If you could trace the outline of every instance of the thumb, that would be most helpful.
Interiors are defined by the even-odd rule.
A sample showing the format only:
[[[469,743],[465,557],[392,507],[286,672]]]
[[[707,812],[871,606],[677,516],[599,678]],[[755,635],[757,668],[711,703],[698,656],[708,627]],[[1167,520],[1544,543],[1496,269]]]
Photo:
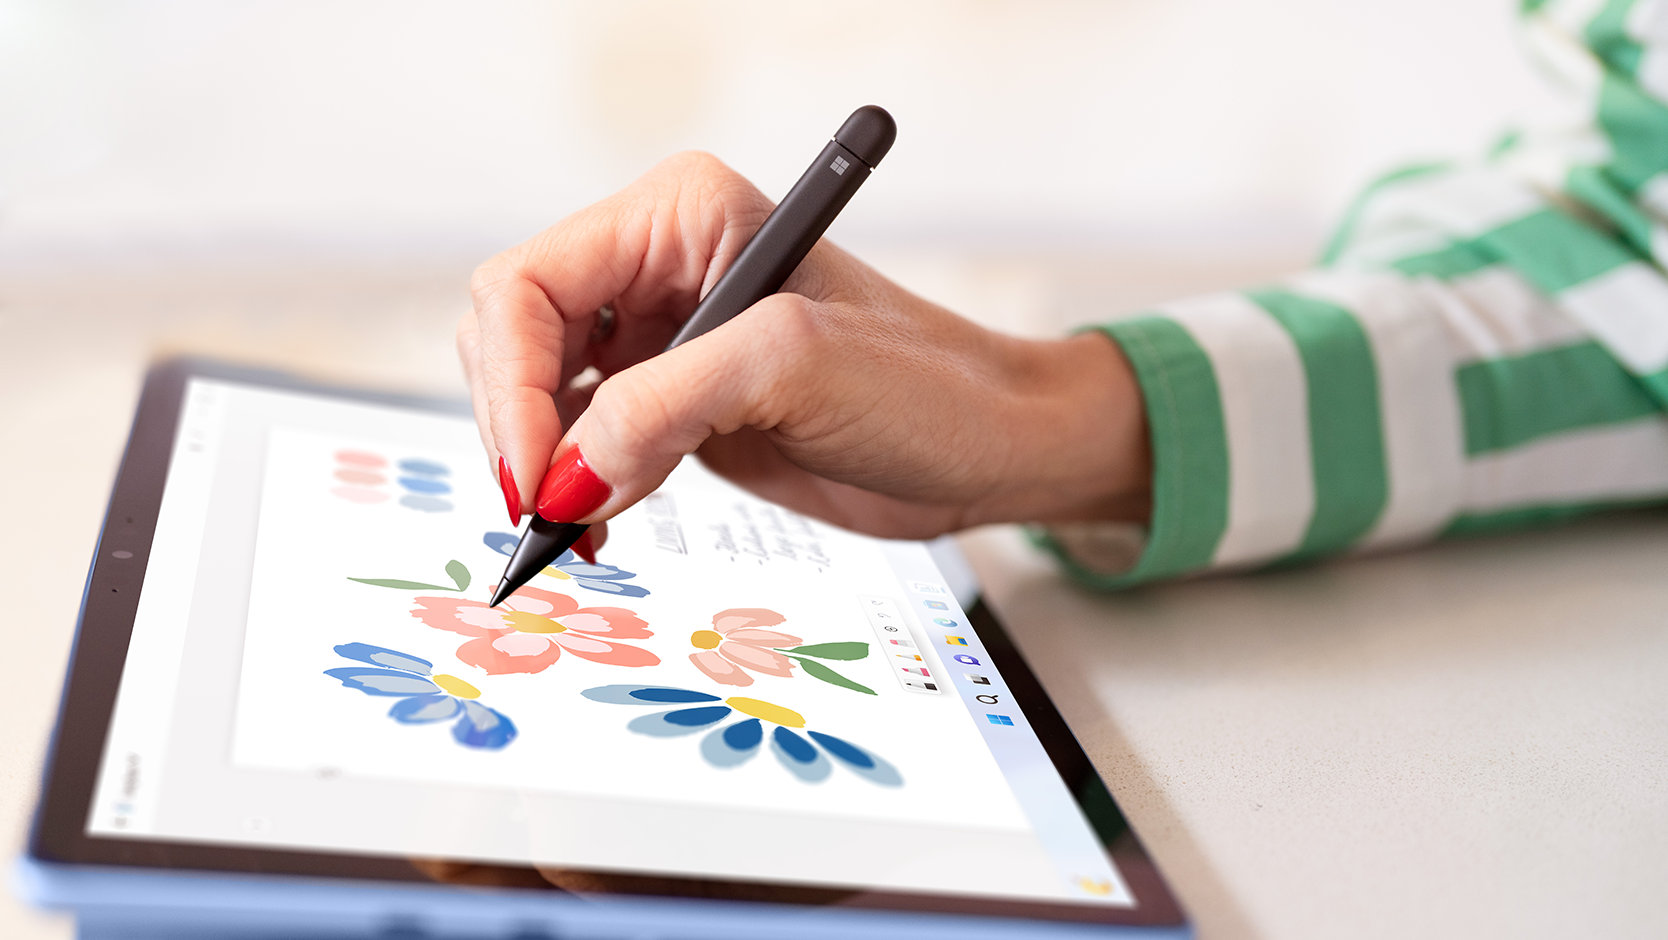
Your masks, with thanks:
[[[824,343],[818,323],[816,303],[798,294],[777,294],[764,299],[728,323],[675,348],[611,376],[597,387],[590,403],[566,434],[538,491],[535,508],[549,521],[593,523],[613,517],[656,489],[680,462],[710,437],[748,428],[766,430],[775,426],[799,404],[795,398],[816,383],[790,381]]]

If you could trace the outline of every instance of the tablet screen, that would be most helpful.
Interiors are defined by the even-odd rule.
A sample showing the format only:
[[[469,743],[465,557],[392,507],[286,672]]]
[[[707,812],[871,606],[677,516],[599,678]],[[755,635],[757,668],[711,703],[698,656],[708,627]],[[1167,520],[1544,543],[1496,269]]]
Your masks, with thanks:
[[[973,583],[956,561],[925,544],[865,538],[755,499],[687,460],[661,490],[613,521],[597,564],[567,554],[497,610],[485,604],[517,540],[469,417],[195,375],[185,385],[147,565],[84,832],[90,837],[535,866],[559,885],[566,869],[920,894],[993,897],[1117,908],[1133,904],[1129,886],[1056,769],[970,614]]]

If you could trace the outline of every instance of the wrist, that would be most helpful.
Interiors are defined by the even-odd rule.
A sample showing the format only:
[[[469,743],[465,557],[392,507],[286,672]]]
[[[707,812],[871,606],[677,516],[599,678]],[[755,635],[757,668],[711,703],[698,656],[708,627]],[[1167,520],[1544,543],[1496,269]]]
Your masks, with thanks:
[[[1011,387],[1003,422],[1010,444],[1006,477],[1009,484],[992,521],[1055,523],[1104,521],[1146,524],[1150,518],[1152,493],[1152,454],[1143,396],[1132,366],[1116,341],[1097,331],[1056,340],[1015,340]]]

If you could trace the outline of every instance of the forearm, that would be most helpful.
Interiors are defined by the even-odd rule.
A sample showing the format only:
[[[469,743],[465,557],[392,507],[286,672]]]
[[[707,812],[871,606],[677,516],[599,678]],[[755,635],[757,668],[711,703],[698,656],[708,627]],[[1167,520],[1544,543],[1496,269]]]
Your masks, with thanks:
[[[1040,341],[1003,338],[1010,394],[1002,398],[994,423],[1007,464],[996,476],[1006,484],[979,505],[972,522],[1122,522],[1146,524],[1150,511],[1152,466],[1145,406],[1132,367],[1120,348],[1103,334],[1089,333],[1064,339]]]

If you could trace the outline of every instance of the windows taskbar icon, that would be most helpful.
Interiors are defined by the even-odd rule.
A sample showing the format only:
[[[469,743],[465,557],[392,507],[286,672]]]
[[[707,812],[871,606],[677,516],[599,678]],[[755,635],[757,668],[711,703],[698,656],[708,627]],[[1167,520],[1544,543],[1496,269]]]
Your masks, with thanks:
[[[1113,885],[1110,879],[1102,878],[1093,878],[1086,876],[1079,876],[1075,882],[1075,886],[1083,892],[1092,896],[1103,897],[1111,895],[1113,889]]]

